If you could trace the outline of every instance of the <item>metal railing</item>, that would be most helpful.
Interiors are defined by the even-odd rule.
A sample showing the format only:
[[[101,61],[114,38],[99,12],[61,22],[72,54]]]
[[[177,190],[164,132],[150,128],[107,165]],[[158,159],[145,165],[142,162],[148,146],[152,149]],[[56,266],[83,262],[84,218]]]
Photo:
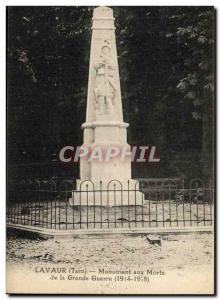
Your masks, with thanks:
[[[214,192],[212,187],[206,186],[201,179],[194,179],[189,182],[186,189],[184,184],[179,185],[174,180],[158,181],[140,181],[137,186],[131,185],[130,180],[125,184],[115,180],[104,186],[101,180],[98,185],[90,181],[82,182],[78,190],[73,190],[73,185],[71,181],[63,181],[58,187],[55,181],[25,181],[11,184],[8,194],[7,205],[7,222],[13,223],[60,230],[77,229],[106,228],[166,227],[193,226],[209,226],[213,224],[213,204]]]

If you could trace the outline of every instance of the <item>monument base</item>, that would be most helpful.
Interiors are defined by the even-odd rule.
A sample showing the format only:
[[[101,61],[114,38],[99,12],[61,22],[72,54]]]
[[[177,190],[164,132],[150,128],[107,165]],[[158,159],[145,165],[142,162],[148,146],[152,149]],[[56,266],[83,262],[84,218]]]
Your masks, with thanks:
[[[124,181],[122,182],[115,180],[108,182],[97,182],[85,181],[77,180],[77,186],[76,190],[72,192],[72,196],[69,200],[69,204],[72,206],[86,205],[91,206],[120,206],[139,205],[143,205],[145,201],[144,197],[144,193],[139,191],[139,182],[135,180]]]

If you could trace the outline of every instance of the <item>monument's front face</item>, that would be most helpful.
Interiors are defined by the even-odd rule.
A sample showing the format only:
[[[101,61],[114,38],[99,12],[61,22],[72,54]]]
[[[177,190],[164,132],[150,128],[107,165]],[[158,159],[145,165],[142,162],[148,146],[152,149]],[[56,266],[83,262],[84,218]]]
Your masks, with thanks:
[[[77,180],[77,190],[85,189],[82,184],[85,180],[92,181],[96,189],[100,189],[100,181],[102,181],[102,186],[105,190],[111,180],[118,180],[122,184],[117,184],[117,188],[128,189],[128,180],[130,180],[130,189],[138,189],[138,183],[131,179],[131,164],[130,147],[127,143],[127,130],[128,124],[123,122],[122,104],[117,54],[116,46],[114,20],[113,15],[113,10],[107,7],[99,7],[94,9],[93,16],[92,34],[88,85],[87,104],[86,121],[82,126],[84,133],[84,143],[81,147],[85,146],[93,151],[97,146],[106,149],[112,146],[119,149],[125,149],[126,153],[126,157],[122,160],[120,155],[114,157],[107,161],[101,161],[97,158],[89,161],[86,157],[82,157],[80,161],[80,180]]]
[[[102,121],[106,122],[113,121],[123,122],[121,95],[119,75],[117,55],[115,36],[115,31],[113,13],[112,9],[105,7],[99,7],[94,9],[93,17],[92,34],[90,58],[89,77],[87,104],[86,124],[89,122]]]
[[[127,144],[127,134],[126,129],[129,125],[123,122],[122,105],[117,54],[113,13],[112,9],[105,7],[99,7],[94,9],[93,18],[91,47],[89,73],[89,79],[87,101],[86,123],[81,126],[84,130],[84,144],[92,148],[98,145],[104,147],[112,145],[122,148],[127,146],[129,152],[130,147]],[[91,180],[95,182],[100,180],[107,181],[114,179],[123,181],[131,178],[131,162],[128,155],[124,161],[119,158],[112,159],[108,162],[101,162],[95,159],[88,163],[85,158],[81,160],[80,173],[80,180]]]

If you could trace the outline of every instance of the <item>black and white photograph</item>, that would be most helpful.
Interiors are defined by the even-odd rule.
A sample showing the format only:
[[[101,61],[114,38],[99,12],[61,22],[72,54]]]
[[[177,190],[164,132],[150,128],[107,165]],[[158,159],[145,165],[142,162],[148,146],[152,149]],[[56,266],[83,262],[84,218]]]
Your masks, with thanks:
[[[215,295],[215,189],[216,109],[215,88],[216,8],[212,6],[35,6],[9,6],[5,7],[6,21],[6,136],[7,151],[6,240],[6,294],[134,295]]]

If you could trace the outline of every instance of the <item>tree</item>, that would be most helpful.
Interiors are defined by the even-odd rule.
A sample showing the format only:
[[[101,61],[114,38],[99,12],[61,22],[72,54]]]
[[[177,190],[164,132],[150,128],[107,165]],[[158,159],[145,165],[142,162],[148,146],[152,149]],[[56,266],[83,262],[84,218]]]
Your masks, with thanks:
[[[184,65],[183,76],[176,87],[183,93],[185,99],[192,101],[194,109],[192,113],[192,117],[197,120],[202,119],[202,124],[203,128],[202,132],[203,172],[204,177],[213,180],[213,165],[214,143],[214,10],[211,6],[210,8],[197,8],[197,14],[178,14],[173,17],[182,21],[181,27],[178,27],[177,32],[177,39],[180,45],[180,47],[185,48],[188,55],[184,59]]]

